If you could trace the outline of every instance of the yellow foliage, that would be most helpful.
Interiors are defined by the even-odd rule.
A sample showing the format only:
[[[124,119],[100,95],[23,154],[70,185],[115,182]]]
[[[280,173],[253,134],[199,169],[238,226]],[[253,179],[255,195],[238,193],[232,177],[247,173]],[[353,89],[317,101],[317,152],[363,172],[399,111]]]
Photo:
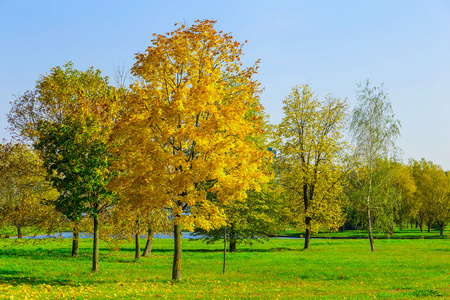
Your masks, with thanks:
[[[181,26],[166,35],[156,35],[145,53],[137,54],[132,72],[139,80],[132,85],[130,93],[126,97],[124,115],[119,121],[116,128],[116,138],[124,143],[118,151],[119,160],[118,167],[125,170],[115,186],[125,195],[148,195],[145,199],[134,197],[135,202],[156,207],[167,207],[173,210],[174,222],[188,227],[197,226],[208,228],[223,225],[223,212],[207,198],[208,193],[215,193],[219,204],[244,198],[246,190],[267,180],[267,175],[261,167],[269,161],[270,155],[266,149],[257,148],[251,138],[262,131],[262,119],[248,117],[256,108],[262,110],[259,100],[259,84],[252,78],[258,66],[242,69],[238,58],[242,55],[242,45],[234,41],[230,34],[216,32],[213,21],[204,20],[188,28]]]
[[[343,224],[343,215],[342,206],[344,202],[343,191],[344,184],[343,179],[344,173],[344,152],[347,146],[342,136],[345,114],[347,107],[346,102],[334,98],[329,95],[321,102],[317,98],[307,84],[299,87],[294,87],[288,97],[283,101],[285,115],[281,123],[277,126],[275,131],[277,147],[277,165],[280,176],[280,181],[288,196],[292,221],[297,226],[304,227],[308,230],[317,231],[320,225],[332,229],[336,229]]]

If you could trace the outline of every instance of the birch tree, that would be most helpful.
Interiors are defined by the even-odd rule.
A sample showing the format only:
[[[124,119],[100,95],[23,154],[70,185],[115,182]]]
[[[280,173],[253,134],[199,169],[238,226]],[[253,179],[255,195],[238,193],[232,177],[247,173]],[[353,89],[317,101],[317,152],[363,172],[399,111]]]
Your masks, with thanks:
[[[357,103],[351,115],[349,130],[355,147],[354,154],[354,158],[359,167],[356,172],[358,172],[354,178],[354,184],[352,188],[356,189],[359,193],[358,201],[363,204],[366,220],[371,249],[373,251],[375,250],[373,236],[373,216],[377,206],[375,199],[381,199],[381,197],[377,197],[376,193],[383,190],[379,188],[390,176],[380,176],[376,173],[378,165],[396,154],[395,140],[400,135],[400,122],[395,117],[388,96],[384,91],[383,84],[379,87],[371,87],[368,80],[364,83],[358,84],[357,99]],[[389,214],[394,212],[386,211]]]

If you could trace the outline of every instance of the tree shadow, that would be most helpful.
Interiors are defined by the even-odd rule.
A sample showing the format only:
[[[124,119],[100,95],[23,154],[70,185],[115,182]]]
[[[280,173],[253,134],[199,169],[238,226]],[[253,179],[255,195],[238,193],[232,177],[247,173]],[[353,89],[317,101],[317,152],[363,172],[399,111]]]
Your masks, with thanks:
[[[29,285],[36,286],[45,284],[50,286],[54,285],[65,286],[78,286],[74,282],[68,279],[60,279],[54,278],[50,280],[44,277],[30,276],[29,275],[25,276],[23,272],[10,272],[6,270],[0,270],[0,284],[15,286],[22,285]],[[12,273],[15,274],[15,275],[10,274]]]
[[[0,257],[25,257],[32,260],[53,260],[62,258],[66,259],[75,258],[79,259],[82,258],[87,258],[92,256],[91,251],[86,251],[80,249],[78,257],[72,257],[72,250],[68,248],[48,249],[44,249],[39,247],[34,249],[7,249],[9,248],[4,249],[0,249]]]

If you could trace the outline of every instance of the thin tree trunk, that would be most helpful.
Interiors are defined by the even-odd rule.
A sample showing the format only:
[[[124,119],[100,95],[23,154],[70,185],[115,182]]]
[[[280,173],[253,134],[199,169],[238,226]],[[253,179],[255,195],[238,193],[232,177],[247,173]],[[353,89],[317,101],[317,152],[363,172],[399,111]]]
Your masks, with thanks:
[[[93,218],[94,220],[94,229],[93,248],[93,266],[92,270],[93,272],[97,272],[99,269],[99,244],[98,217],[96,214]]]
[[[223,258],[223,274],[225,274],[226,268],[226,247],[227,243],[226,234],[226,225],[224,228],[224,241]]]
[[[172,276],[172,280],[179,281],[181,280],[181,269],[182,249],[181,230],[181,226],[181,224],[174,225],[174,254],[173,265]]]
[[[147,240],[143,253],[142,257],[150,257],[151,255],[153,239],[154,231],[153,233],[153,228],[150,226],[149,225],[148,232],[148,236]]]
[[[305,223],[306,227],[305,236],[305,247],[304,245],[303,249],[309,249],[309,245],[311,240],[311,218],[309,217],[305,217]]]
[[[21,226],[17,226],[18,238],[19,239],[23,238],[23,234],[22,231]]]
[[[139,261],[140,257],[140,219],[138,215],[136,222],[136,227],[135,244],[135,261]]]
[[[78,257],[79,255],[79,230],[78,223],[75,223],[73,228],[72,247],[72,257]]]
[[[372,222],[371,217],[370,202],[369,197],[368,200],[367,212],[368,218],[368,231],[371,248],[371,251],[374,251],[375,249],[374,245],[374,241],[372,233]]]
[[[428,231],[429,234],[431,231],[431,222],[429,223],[427,223]]]

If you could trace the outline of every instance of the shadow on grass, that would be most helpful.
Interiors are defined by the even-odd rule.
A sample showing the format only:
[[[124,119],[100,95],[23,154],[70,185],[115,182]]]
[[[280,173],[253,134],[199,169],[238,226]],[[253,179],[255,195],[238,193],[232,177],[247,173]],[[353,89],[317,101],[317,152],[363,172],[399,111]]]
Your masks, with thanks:
[[[250,249],[248,248],[240,249],[239,248],[235,251],[238,253],[253,252],[271,252],[294,251],[302,251],[303,249],[284,247],[275,247],[277,248],[259,249]],[[185,253],[223,253],[223,249],[183,249],[182,252]],[[170,248],[171,249],[152,249],[152,254],[158,254],[156,253],[164,254],[173,253],[174,250]],[[121,252],[134,253],[136,249],[126,248],[124,249],[120,249]],[[227,253],[230,253],[228,249],[227,248]]]
[[[2,256],[7,257],[25,257],[31,259],[35,259],[39,260],[44,259],[52,259],[52,260],[60,258],[71,258],[71,249],[67,250],[68,249],[53,249],[49,250],[35,249],[10,249],[6,250],[0,250],[0,259]],[[79,257],[87,256],[91,253],[83,252],[85,251],[80,251]]]
[[[52,286],[56,285],[63,286],[75,286],[77,285],[70,280],[64,279],[59,279],[55,278],[51,280],[41,277],[28,276],[22,275],[18,275],[24,272],[17,272],[16,271],[17,275],[10,276],[9,272],[5,270],[0,270],[0,284],[11,285],[11,286],[24,285],[24,284],[37,286],[38,285],[43,285],[43,284]]]

